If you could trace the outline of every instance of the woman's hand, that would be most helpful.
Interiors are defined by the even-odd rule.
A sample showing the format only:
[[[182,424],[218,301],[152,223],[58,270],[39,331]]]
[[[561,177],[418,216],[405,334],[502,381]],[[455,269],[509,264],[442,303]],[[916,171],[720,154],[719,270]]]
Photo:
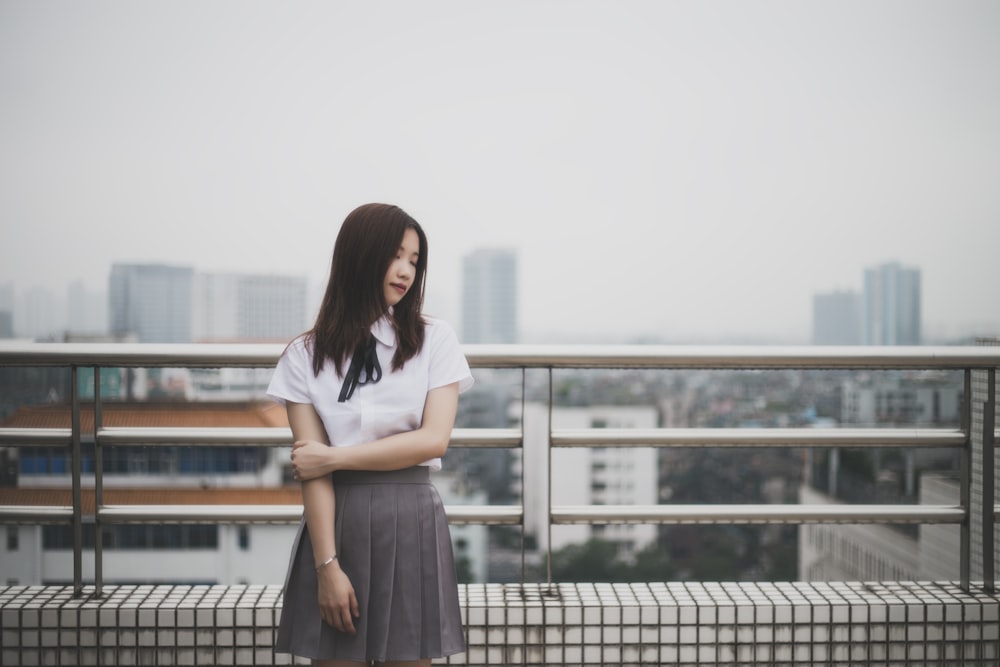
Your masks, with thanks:
[[[347,576],[340,567],[338,561],[333,561],[320,569],[318,573],[318,599],[320,612],[322,620],[339,631],[351,634],[355,634],[354,620],[360,616],[358,603],[353,586]]]
[[[300,440],[293,443],[293,448],[291,454],[291,459],[295,480],[304,481],[317,478],[334,471],[331,462],[332,448],[324,443],[314,440]]]

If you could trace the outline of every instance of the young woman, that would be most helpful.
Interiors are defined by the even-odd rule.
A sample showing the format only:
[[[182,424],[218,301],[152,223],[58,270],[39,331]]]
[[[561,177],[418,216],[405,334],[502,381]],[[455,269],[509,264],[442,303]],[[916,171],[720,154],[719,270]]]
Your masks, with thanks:
[[[292,460],[295,477],[302,481],[304,519],[294,544],[285,586],[276,650],[310,658],[318,665],[395,664],[429,665],[431,660],[465,650],[450,537],[441,499],[429,481],[428,471],[439,469],[450,438],[460,393],[472,385],[472,376],[453,330],[447,324],[421,315],[428,245],[421,226],[399,207],[369,203],[348,214],[335,242],[328,285],[314,327],[290,343],[278,363],[267,394],[285,404],[294,439]]]

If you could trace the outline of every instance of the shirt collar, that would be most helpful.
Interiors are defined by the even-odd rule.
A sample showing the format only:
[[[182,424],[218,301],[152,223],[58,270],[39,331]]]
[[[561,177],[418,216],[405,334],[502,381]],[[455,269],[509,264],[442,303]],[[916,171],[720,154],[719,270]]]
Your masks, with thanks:
[[[390,313],[383,316],[376,321],[371,327],[371,332],[379,342],[389,347],[395,346],[396,342],[396,333],[393,325],[391,321],[391,310]]]

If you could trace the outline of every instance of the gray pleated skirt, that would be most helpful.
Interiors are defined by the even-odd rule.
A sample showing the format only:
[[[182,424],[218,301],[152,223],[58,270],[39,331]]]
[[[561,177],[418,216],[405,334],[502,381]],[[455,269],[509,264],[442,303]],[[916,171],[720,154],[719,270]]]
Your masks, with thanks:
[[[332,475],[336,498],[335,541],[340,565],[352,582],[362,615],[355,621],[356,635],[339,632],[321,619],[318,603],[318,583],[311,543],[304,517],[294,543],[286,581],[275,651],[313,659],[337,659],[367,662],[438,658],[465,651],[465,646],[451,541],[443,505],[435,487],[430,483],[428,467],[420,466],[397,471],[381,472],[338,471]]]

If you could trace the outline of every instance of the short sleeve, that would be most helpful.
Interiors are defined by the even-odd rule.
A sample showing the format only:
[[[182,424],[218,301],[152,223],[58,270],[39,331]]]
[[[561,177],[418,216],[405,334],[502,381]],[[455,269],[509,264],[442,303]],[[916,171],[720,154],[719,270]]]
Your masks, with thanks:
[[[455,332],[446,322],[429,319],[425,344],[429,346],[429,361],[428,390],[458,382],[460,394],[473,386],[474,380],[468,362],[462,351]]]
[[[307,347],[304,337],[299,337],[290,343],[279,359],[266,392],[268,396],[280,404],[284,404],[288,401],[295,403],[314,403],[309,390],[308,378],[312,371],[311,355]]]

